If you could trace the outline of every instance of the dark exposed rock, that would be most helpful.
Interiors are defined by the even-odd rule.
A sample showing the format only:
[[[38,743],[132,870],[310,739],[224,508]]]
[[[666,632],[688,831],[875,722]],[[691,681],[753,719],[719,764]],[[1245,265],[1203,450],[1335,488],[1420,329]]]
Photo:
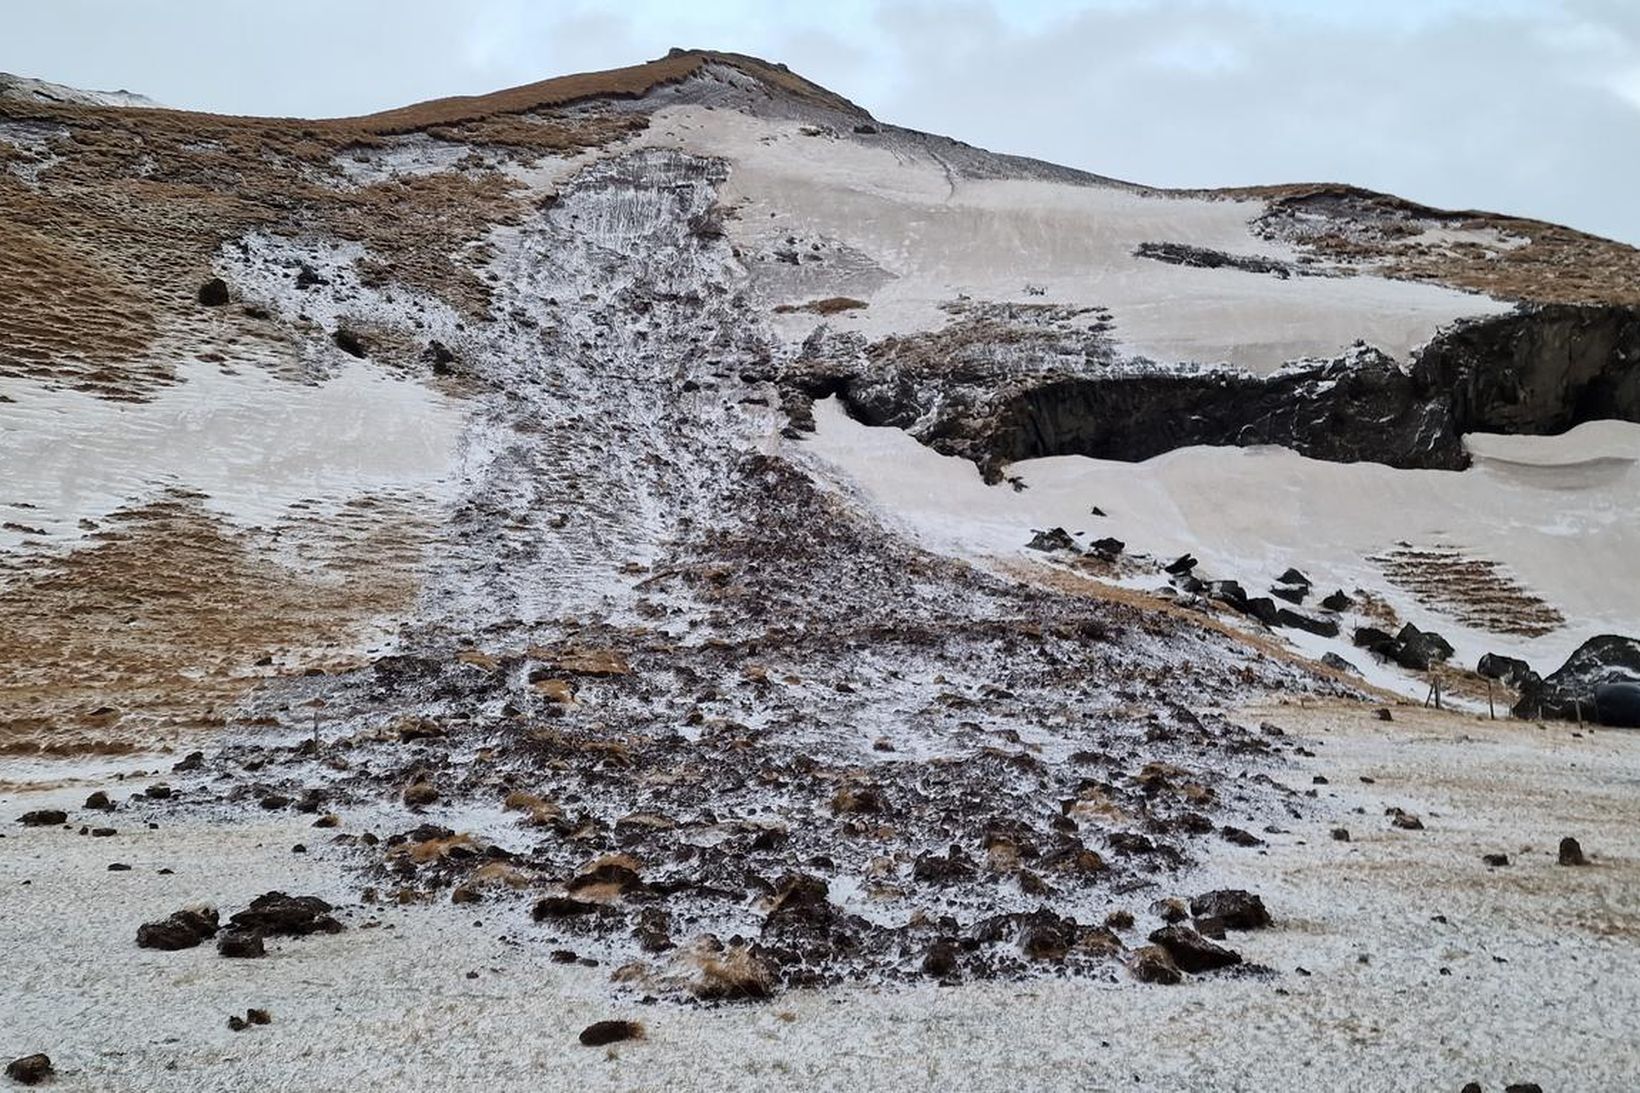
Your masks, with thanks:
[[[1274,626],[1279,623],[1280,611],[1271,597],[1255,597],[1247,600],[1244,608],[1245,612],[1267,626]]]
[[[231,958],[258,958],[266,955],[262,934],[255,930],[231,928],[222,932],[217,941],[217,949],[221,956]]]
[[[1152,259],[1178,265],[1201,268],[1230,268],[1252,273],[1273,275],[1281,279],[1287,279],[1296,271],[1304,271],[1281,260],[1261,256],[1237,255],[1192,245],[1172,242],[1141,242],[1133,253],[1135,257]]]
[[[90,794],[84,803],[83,807],[93,810],[106,811],[114,811],[115,805],[105,791],[98,790]]]
[[[1339,612],[1349,609],[1354,601],[1340,589],[1326,596],[1321,602],[1321,606],[1328,610]]]
[[[1640,683],[1621,682],[1597,684],[1594,689],[1594,716],[1596,721],[1607,726],[1630,728],[1640,728]]]
[[[197,300],[199,304],[209,307],[217,307],[227,305],[230,301],[229,289],[227,283],[221,278],[213,278],[201,284],[197,291]]]
[[[1045,552],[1067,551],[1080,552],[1072,536],[1063,527],[1056,527],[1045,531],[1037,529],[1026,546],[1030,549]]]
[[[1340,629],[1336,619],[1318,619],[1287,608],[1280,608],[1277,613],[1277,622],[1281,626],[1304,630],[1310,633],[1329,638],[1336,637]]]
[[[295,287],[300,290],[305,290],[314,286],[329,283],[328,279],[319,274],[315,269],[306,263],[302,263],[295,278]]]
[[[1577,839],[1569,836],[1561,838],[1558,848],[1558,864],[1564,866],[1582,866],[1587,864],[1585,856]]]
[[[913,877],[921,883],[943,884],[966,879],[974,874],[975,866],[971,857],[958,846],[951,845],[944,856],[930,852],[922,854],[917,858],[913,868]]]
[[[1124,541],[1111,537],[1102,537],[1089,544],[1092,551],[1107,559],[1113,559],[1121,554],[1125,549]]]
[[[1222,889],[1208,892],[1191,900],[1190,907],[1191,914],[1197,918],[1210,917],[1219,919],[1227,928],[1237,930],[1252,930],[1267,927],[1271,924],[1271,918],[1260,897],[1256,894],[1244,890],[1232,889]]]
[[[338,327],[334,332],[332,336],[333,343],[344,352],[356,358],[364,358],[368,356],[368,347],[362,336],[353,330],[343,327]]]
[[[260,932],[266,936],[304,936],[315,932],[336,933],[344,928],[331,914],[333,906],[316,896],[291,896],[279,891],[270,891],[253,899],[247,909],[231,916],[230,923],[235,928]]]
[[[1191,554],[1184,554],[1170,563],[1165,568],[1166,572],[1173,575],[1180,575],[1190,572],[1198,565],[1198,561]]]
[[[1393,657],[1397,663],[1411,670],[1425,671],[1437,663],[1443,662],[1453,655],[1454,648],[1437,633],[1421,630],[1409,622],[1404,625],[1395,638],[1398,648]]]
[[[1195,930],[1183,925],[1175,924],[1154,931],[1148,936],[1151,942],[1164,948],[1181,970],[1194,974],[1240,964],[1243,960],[1239,954],[1204,938]]]
[[[567,896],[546,896],[537,901],[532,909],[532,918],[538,922],[550,920],[580,917],[599,914],[605,910],[604,905]]]
[[[1536,676],[1525,660],[1489,653],[1481,657],[1477,665],[1477,674],[1485,678],[1499,681],[1510,687],[1519,687]]]
[[[1509,866],[1510,861],[1506,853],[1488,853],[1482,855],[1483,863],[1490,867],[1497,868],[1505,867]]]
[[[1389,810],[1392,826],[1400,829],[1411,830],[1423,830],[1424,826],[1420,818],[1416,815],[1398,808],[1393,808]]]
[[[921,973],[936,978],[950,978],[956,973],[958,965],[959,947],[952,939],[941,939],[934,942],[927,951],[921,964]]]
[[[436,788],[431,783],[424,781],[416,781],[407,786],[402,793],[402,798],[405,804],[412,808],[419,808],[438,802],[439,794]]]
[[[19,817],[17,822],[24,826],[31,827],[54,826],[65,824],[68,818],[66,811],[54,809],[38,809],[25,813]]]
[[[1516,716],[1573,719],[1597,718],[1596,688],[1607,684],[1640,683],[1640,640],[1611,634],[1591,638],[1574,651],[1560,668],[1540,680],[1528,679],[1521,687],[1521,698],[1514,710]],[[1618,717],[1626,708],[1623,693],[1615,693],[1608,700]]]
[[[1543,1093],[1542,1087],[1538,1083],[1528,1082],[1526,1083],[1512,1083],[1504,1087],[1503,1093]]]
[[[1159,945],[1148,945],[1135,950],[1130,956],[1127,963],[1130,974],[1140,982],[1171,985],[1181,982],[1182,972],[1167,949]]]
[[[1230,825],[1224,825],[1220,830],[1221,837],[1227,841],[1239,846],[1250,847],[1264,845],[1264,841],[1246,830]]]
[[[1309,592],[1308,586],[1276,584],[1271,586],[1270,591],[1271,595],[1275,597],[1296,605],[1301,605]]]
[[[584,1046],[603,1046],[614,1043],[641,1038],[643,1034],[643,1026],[637,1022],[621,1020],[606,1020],[596,1022],[586,1027],[579,1035],[579,1042]]]
[[[1331,836],[1333,840],[1338,841],[1346,842],[1350,841],[1350,834],[1347,828],[1343,827],[1336,827],[1331,830]]]
[[[1360,671],[1353,663],[1334,652],[1328,651],[1321,658],[1321,663],[1333,669],[1359,675]]]
[[[12,1060],[6,1067],[5,1072],[8,1078],[20,1084],[32,1086],[41,1083],[53,1075],[54,1069],[49,1056],[43,1053],[36,1053]]]
[[[210,908],[185,908],[174,913],[165,919],[140,925],[137,931],[136,940],[139,947],[170,951],[194,947],[217,932],[219,920],[217,910]]]
[[[1277,579],[1280,584],[1300,586],[1307,590],[1312,583],[1305,574],[1293,567],[1288,567]]]

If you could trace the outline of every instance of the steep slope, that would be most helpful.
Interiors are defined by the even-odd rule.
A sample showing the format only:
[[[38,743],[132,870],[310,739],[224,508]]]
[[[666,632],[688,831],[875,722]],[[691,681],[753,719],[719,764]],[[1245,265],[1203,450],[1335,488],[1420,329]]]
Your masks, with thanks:
[[[732,54],[678,52],[652,64],[337,121],[247,119],[0,97],[0,485],[1,745],[16,753],[199,745],[163,808],[232,804],[348,815],[335,844],[384,900],[487,899],[540,940],[627,963],[626,982],[720,998],[858,976],[1016,976],[1065,967],[1097,972],[1128,947],[1108,912],[1147,914],[1192,861],[1252,852],[1306,801],[1270,775],[1303,744],[1228,716],[1252,698],[1423,687],[1423,677],[1364,661],[1341,626],[1437,621],[1467,655],[1500,634],[1555,644],[1594,620],[1548,603],[1553,576],[1499,577],[1513,608],[1452,613],[1474,597],[1420,577],[1426,547],[1384,519],[1273,533],[1257,518],[1205,535],[1201,512],[1263,502],[1264,480],[1215,454],[1218,486],[1135,490],[1103,517],[1099,482],[1150,483],[1161,465],[1095,462],[1200,456],[1190,445],[1287,445],[1308,475],[1325,460],[1374,461],[1341,475],[1439,475],[1458,498],[1482,486],[1462,434],[1551,432],[1603,418],[1637,420],[1635,251],[1543,224],[1429,210],[1341,189],[1170,194],[893,128],[777,66]],[[1640,528],[1621,506],[1636,433],[1616,433],[1618,468],[1509,495],[1516,524],[1548,489],[1579,498],[1555,517],[1609,537],[1589,580],[1615,577]],[[1418,515],[1419,532],[1450,531],[1453,581],[1469,573],[1475,528]],[[1315,563],[1314,582],[1277,605],[1262,584]],[[902,448],[877,461],[870,426],[895,426]],[[1640,616],[1632,588],[1602,605],[1621,622]],[[1319,607],[1324,581],[1349,591],[1347,606]],[[1128,542],[1087,549],[1106,519]]]

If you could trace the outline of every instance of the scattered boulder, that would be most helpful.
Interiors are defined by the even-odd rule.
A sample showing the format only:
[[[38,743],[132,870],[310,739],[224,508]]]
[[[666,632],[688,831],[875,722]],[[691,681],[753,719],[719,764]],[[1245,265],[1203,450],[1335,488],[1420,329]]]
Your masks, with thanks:
[[[105,791],[98,790],[89,795],[83,805],[86,809],[102,811],[114,811],[115,805]]]
[[[1329,611],[1341,612],[1353,606],[1353,600],[1340,589],[1322,599],[1321,606]]]
[[[32,1086],[40,1083],[54,1074],[54,1069],[49,1056],[43,1053],[36,1053],[15,1059],[7,1064],[5,1071],[7,1077],[20,1084]]]
[[[1090,550],[1107,560],[1112,560],[1121,555],[1125,549],[1125,542],[1113,537],[1104,537],[1093,541],[1090,545]]]
[[[1195,930],[1187,926],[1175,924],[1158,929],[1149,934],[1149,941],[1165,949],[1179,969],[1194,974],[1236,965],[1243,963],[1240,955],[1203,937]]]
[[[1167,950],[1159,945],[1148,945],[1135,950],[1128,959],[1127,966],[1131,975],[1140,982],[1168,985],[1178,984],[1182,979],[1181,970]]]
[[[1279,610],[1271,597],[1255,597],[1247,600],[1244,609],[1246,613],[1267,626],[1275,626],[1279,624]]]
[[[1353,663],[1334,652],[1329,651],[1322,656],[1321,663],[1336,670],[1348,672],[1360,676],[1360,671]]]
[[[1411,623],[1406,623],[1395,637],[1399,647],[1393,659],[1410,670],[1425,671],[1435,664],[1449,659],[1455,650],[1446,640],[1436,633],[1419,629]]]
[[[1278,584],[1270,586],[1270,592],[1273,596],[1296,605],[1302,605],[1309,592],[1308,586],[1294,585],[1282,585]]]
[[[242,959],[259,958],[265,956],[265,949],[262,935],[259,931],[247,929],[231,928],[222,932],[217,941],[218,954],[227,958]]]
[[[1190,901],[1190,913],[1197,918],[1213,918],[1222,922],[1226,928],[1236,930],[1254,930],[1270,926],[1272,920],[1259,895],[1244,890],[1232,889],[1223,889],[1206,892]]]
[[[1277,623],[1281,626],[1298,629],[1327,638],[1337,637],[1341,629],[1335,619],[1318,619],[1287,608],[1280,608],[1277,613]]]
[[[1069,533],[1063,527],[1056,527],[1045,531],[1036,530],[1027,545],[1028,549],[1044,552],[1069,551],[1075,553],[1079,552],[1077,545]]]
[[[221,278],[213,278],[201,284],[197,292],[198,303],[207,307],[217,307],[227,305],[230,301],[229,289],[227,283]]]
[[[1558,848],[1558,864],[1564,866],[1585,866],[1587,862],[1578,840],[1569,836],[1561,839]]]
[[[248,908],[233,915],[229,920],[230,925],[240,930],[258,932],[267,936],[305,936],[316,932],[333,933],[341,932],[344,928],[330,913],[334,909],[329,903],[315,896],[291,896],[279,891],[270,891],[253,899]]]
[[[136,942],[139,947],[168,951],[175,951],[197,946],[205,939],[214,935],[219,927],[219,915],[213,907],[181,909],[162,920],[143,924],[137,929]]]
[[[1525,660],[1489,653],[1482,656],[1477,665],[1476,673],[1485,678],[1495,680],[1512,687],[1519,687],[1536,676]]]
[[[1277,579],[1281,584],[1301,586],[1308,591],[1312,583],[1308,577],[1294,567],[1288,567]]]
[[[1393,808],[1388,811],[1392,818],[1391,822],[1394,827],[1407,830],[1423,830],[1424,826],[1417,815],[1398,808]]]
[[[55,809],[38,809],[23,814],[16,822],[27,827],[55,826],[65,824],[68,818],[66,811]]]
[[[1507,867],[1511,863],[1506,853],[1488,853],[1482,855],[1483,862],[1488,866],[1494,868]]]
[[[1350,841],[1350,834],[1347,828],[1339,826],[1332,829],[1330,833],[1331,837],[1335,841],[1346,842]]]
[[[1165,567],[1165,572],[1177,576],[1188,573],[1200,563],[1193,556],[1187,553],[1181,556]]]
[[[596,1047],[629,1040],[640,1039],[643,1034],[643,1027],[639,1022],[620,1020],[606,1020],[596,1022],[586,1027],[579,1035],[579,1042],[584,1046]]]

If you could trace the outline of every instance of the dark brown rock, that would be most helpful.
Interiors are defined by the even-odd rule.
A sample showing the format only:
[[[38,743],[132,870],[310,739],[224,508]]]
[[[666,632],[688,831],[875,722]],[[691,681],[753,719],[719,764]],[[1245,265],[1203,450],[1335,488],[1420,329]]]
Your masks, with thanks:
[[[641,1038],[643,1034],[643,1027],[639,1022],[619,1020],[607,1020],[596,1022],[586,1027],[579,1035],[579,1042],[584,1046],[602,1046],[614,1043]]]
[[[98,790],[92,793],[86,798],[83,807],[93,810],[106,811],[113,811],[115,806],[105,791]]]
[[[208,307],[218,307],[230,303],[229,287],[222,278],[213,278],[201,284],[197,291],[197,299],[199,304]]]
[[[1181,971],[1167,950],[1159,945],[1151,945],[1135,950],[1128,959],[1127,966],[1131,975],[1140,982],[1170,985],[1179,983],[1182,979]]]
[[[1148,940],[1165,949],[1180,969],[1193,974],[1241,964],[1242,959],[1238,953],[1209,941],[1191,928],[1181,925],[1171,925],[1152,932]]]
[[[170,951],[194,947],[217,932],[219,920],[217,911],[212,908],[186,908],[173,913],[166,919],[139,925],[136,938],[139,947]]]
[[[1234,930],[1254,930],[1270,926],[1272,920],[1260,897],[1256,894],[1243,890],[1231,889],[1212,890],[1191,900],[1190,905],[1191,914],[1198,918],[1215,918],[1221,921],[1226,928]]]
[[[238,959],[259,958],[265,956],[265,950],[262,933],[254,930],[232,928],[222,932],[217,941],[217,948],[220,956]]]
[[[53,1075],[54,1069],[49,1056],[43,1053],[36,1053],[15,1059],[6,1066],[5,1072],[7,1077],[23,1085],[36,1085]]]
[[[50,809],[38,809],[23,814],[17,821],[21,825],[29,827],[55,826],[65,824],[68,818],[67,814],[64,810]]]
[[[1574,837],[1568,837],[1561,838],[1558,849],[1558,864],[1565,866],[1582,866],[1588,864],[1579,843]]]
[[[257,932],[265,936],[305,936],[316,932],[337,933],[345,927],[329,914],[334,909],[326,901],[314,896],[290,896],[282,892],[273,891],[254,898],[246,910],[234,914],[229,921],[235,929]]]

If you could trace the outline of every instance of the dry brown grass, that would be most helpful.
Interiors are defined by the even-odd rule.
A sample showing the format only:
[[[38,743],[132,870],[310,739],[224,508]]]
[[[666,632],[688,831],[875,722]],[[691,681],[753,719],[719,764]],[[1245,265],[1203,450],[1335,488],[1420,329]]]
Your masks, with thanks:
[[[406,607],[415,595],[425,529],[407,511],[363,502],[321,519],[291,518],[280,529],[289,565],[269,560],[266,540],[227,528],[188,496],[174,495],[114,514],[92,536],[94,544],[60,556],[21,560],[0,571],[0,752],[108,750],[135,741],[146,745],[187,730],[219,726],[234,699],[279,668],[256,666],[266,656],[318,667],[336,659],[324,651],[353,638],[362,624]]]
[[[1439,210],[1385,194],[1337,184],[1291,184],[1204,192],[1207,196],[1265,199],[1276,209],[1317,201],[1342,201],[1363,212],[1375,225],[1366,238],[1342,223],[1338,232],[1319,234],[1309,239],[1307,249],[1321,257],[1348,265],[1373,263],[1375,270],[1396,278],[1437,283],[1522,302],[1640,306],[1640,250],[1618,242],[1536,220],[1481,211]],[[1492,250],[1476,243],[1431,244],[1417,238],[1426,224],[1525,240],[1524,245]]]

